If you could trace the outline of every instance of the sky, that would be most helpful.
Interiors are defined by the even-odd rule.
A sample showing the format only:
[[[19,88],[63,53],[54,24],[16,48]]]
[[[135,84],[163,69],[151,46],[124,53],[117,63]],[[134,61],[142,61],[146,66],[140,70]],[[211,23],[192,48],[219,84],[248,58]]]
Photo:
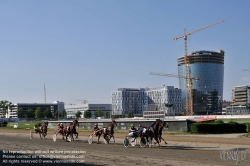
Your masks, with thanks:
[[[83,100],[98,103],[111,103],[111,92],[121,88],[134,88],[159,87],[163,84],[179,88],[178,78],[154,76],[148,73],[153,72],[177,74],[177,59],[184,55],[184,39],[175,41],[174,38],[183,34],[185,28],[190,32],[202,27],[221,20],[226,21],[188,36],[188,52],[203,50],[216,51],[220,49],[225,50],[224,79],[224,89],[223,100],[231,100],[232,87],[240,85],[249,85],[250,77],[250,71],[243,71],[243,69],[250,69],[250,19],[249,0],[238,1],[232,0],[159,0],[155,1],[147,0],[104,0],[75,0],[71,1],[65,0],[55,0],[35,1],[31,0],[21,1],[0,0],[0,73],[1,77],[0,88],[0,100],[7,100],[13,103],[45,103],[44,84],[46,88],[46,102],[61,101],[67,103],[79,103]]]

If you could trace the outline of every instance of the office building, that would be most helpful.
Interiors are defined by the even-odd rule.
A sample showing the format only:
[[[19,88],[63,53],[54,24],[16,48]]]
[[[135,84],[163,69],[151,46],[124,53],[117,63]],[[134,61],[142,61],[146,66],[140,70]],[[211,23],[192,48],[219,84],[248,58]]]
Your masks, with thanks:
[[[178,115],[180,114],[182,109],[181,100],[181,90],[173,87],[174,86],[167,86],[163,85],[162,87],[150,88],[121,88],[117,89],[117,91],[112,92],[112,115],[127,115],[130,111],[134,115],[142,115],[144,111],[164,111],[166,115]],[[170,108],[171,107],[166,107],[166,104],[172,104],[174,105]]]
[[[25,117],[27,114],[28,110],[33,110],[31,111],[35,112],[37,108],[40,108],[42,114],[45,110],[49,109],[51,112],[53,116],[54,114],[54,112],[58,110],[60,113],[64,108],[64,102],[55,101],[52,103],[18,103],[14,104],[15,107],[11,110],[9,109],[6,117],[9,118],[18,118],[18,110],[22,110],[22,111],[24,115],[23,117]]]
[[[193,86],[192,84],[193,94],[193,111],[194,115],[218,114],[221,114],[222,110],[223,93],[224,71],[224,51],[221,50],[217,51],[207,51],[204,50],[200,51],[192,52],[187,58],[187,63],[189,72],[191,78],[198,78],[201,80],[197,81],[193,80]],[[179,88],[182,89],[182,96],[183,112],[185,112],[186,104],[186,78],[179,78]],[[178,75],[187,77],[186,74],[186,65],[184,60],[184,56],[179,58],[178,59]]]
[[[83,103],[79,104],[69,104],[65,105],[65,109],[67,113],[67,118],[76,118],[76,114],[78,111],[81,112],[81,118],[84,118],[84,112],[86,111],[90,111],[92,118],[95,118],[94,114],[97,110],[101,110],[103,112],[103,116],[105,117],[110,116],[111,108],[111,104],[106,104],[90,103]]]

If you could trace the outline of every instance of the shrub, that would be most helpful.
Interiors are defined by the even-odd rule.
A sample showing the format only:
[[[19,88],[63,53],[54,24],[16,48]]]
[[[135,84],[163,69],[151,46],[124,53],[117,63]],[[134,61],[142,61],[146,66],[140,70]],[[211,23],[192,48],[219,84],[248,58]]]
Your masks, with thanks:
[[[4,120],[2,123],[3,125],[7,125],[8,123],[8,122]]]
[[[244,124],[237,124],[239,123],[231,124],[225,123],[221,124],[211,123],[213,124],[205,123],[194,123],[192,124],[191,125],[191,132],[194,133],[226,133],[242,133],[246,132],[246,125]]]
[[[250,133],[250,122],[249,122],[247,123],[246,124],[246,132]]]
[[[217,124],[224,124],[224,121],[220,119],[217,120],[216,119],[214,123]]]
[[[231,121],[228,122],[228,124],[237,124],[237,122],[231,120]]]

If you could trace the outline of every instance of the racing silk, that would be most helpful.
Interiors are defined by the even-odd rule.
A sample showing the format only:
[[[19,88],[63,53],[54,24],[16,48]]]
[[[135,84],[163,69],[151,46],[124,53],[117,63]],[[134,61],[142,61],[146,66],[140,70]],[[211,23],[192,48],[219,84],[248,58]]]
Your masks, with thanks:
[[[96,131],[100,129],[96,126],[94,126],[94,131]]]
[[[137,131],[138,133],[142,131],[143,131],[144,128],[143,127],[139,127]]]

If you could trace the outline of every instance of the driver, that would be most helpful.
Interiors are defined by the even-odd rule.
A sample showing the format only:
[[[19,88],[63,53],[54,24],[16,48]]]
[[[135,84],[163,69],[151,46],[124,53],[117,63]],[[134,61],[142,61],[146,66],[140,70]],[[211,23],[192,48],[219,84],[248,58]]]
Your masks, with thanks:
[[[135,125],[133,124],[132,124],[130,129],[129,132],[128,136],[133,137],[136,131]]]
[[[93,129],[94,130],[92,135],[96,135],[99,130],[98,125],[96,122]]]
[[[144,128],[143,128],[141,124],[139,124],[138,129],[136,133],[139,135],[141,135]]]
[[[56,134],[61,133],[63,129],[63,127],[64,127],[62,123],[58,123],[57,130]]]

